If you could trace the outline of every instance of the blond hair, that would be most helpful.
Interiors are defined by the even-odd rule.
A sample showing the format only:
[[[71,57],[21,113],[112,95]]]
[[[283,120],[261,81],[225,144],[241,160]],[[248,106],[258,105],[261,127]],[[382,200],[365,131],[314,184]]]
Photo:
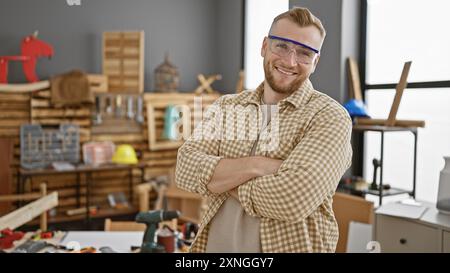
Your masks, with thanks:
[[[275,23],[280,20],[286,18],[295,23],[301,27],[311,26],[312,25],[316,27],[319,31],[321,35],[322,39],[324,39],[326,35],[326,32],[320,20],[309,11],[309,9],[301,7],[295,7],[285,12],[280,14],[276,17],[274,19],[271,26],[270,31]]]

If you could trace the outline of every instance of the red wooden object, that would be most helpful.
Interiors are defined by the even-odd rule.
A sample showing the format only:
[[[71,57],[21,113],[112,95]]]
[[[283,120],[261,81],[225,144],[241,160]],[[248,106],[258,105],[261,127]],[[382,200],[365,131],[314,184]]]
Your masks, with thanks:
[[[13,242],[17,240],[21,240],[23,238],[24,234],[24,233],[19,231],[15,232],[8,228],[3,230],[0,233],[0,249],[8,249],[12,247],[13,247]]]
[[[0,83],[7,83],[8,71],[8,67],[9,61],[21,61],[22,63],[24,75],[29,82],[35,82],[39,81],[39,80],[35,72],[37,62],[37,58],[42,57],[46,57],[51,58],[54,53],[53,47],[49,44],[41,40],[37,39],[37,33],[26,37],[22,40],[21,47],[21,56],[0,56]]]

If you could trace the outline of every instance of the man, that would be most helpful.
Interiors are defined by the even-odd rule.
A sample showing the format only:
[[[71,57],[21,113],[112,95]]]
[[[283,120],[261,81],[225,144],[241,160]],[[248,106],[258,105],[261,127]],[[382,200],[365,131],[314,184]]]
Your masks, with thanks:
[[[338,236],[338,228],[332,209],[332,198],[340,178],[351,163],[351,121],[346,111],[333,99],[313,89],[309,76],[314,72],[320,57],[320,50],[325,37],[325,31],[320,21],[306,8],[294,8],[275,17],[268,35],[263,42],[260,55],[264,58],[265,81],[255,90],[223,96],[210,107],[201,125],[196,128],[193,135],[179,150],[176,171],[176,183],[178,187],[208,197],[208,206],[202,218],[198,234],[190,250],[194,252],[335,252]],[[244,121],[253,120],[256,115],[261,128],[255,130],[241,125]],[[238,133],[242,133],[247,136],[256,132],[257,138],[228,138]],[[206,132],[212,133],[222,137],[208,138]],[[241,110],[254,106],[258,111]]]

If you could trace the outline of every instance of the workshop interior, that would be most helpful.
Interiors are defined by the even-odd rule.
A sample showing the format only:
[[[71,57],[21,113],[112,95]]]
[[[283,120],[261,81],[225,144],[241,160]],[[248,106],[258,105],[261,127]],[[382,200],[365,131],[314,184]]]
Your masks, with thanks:
[[[0,252],[31,253],[147,253],[152,252],[183,253],[188,251],[199,229],[208,198],[178,188],[174,181],[178,150],[195,127],[200,103],[200,113],[222,96],[256,88],[264,79],[263,61],[260,51],[262,42],[275,16],[296,6],[306,7],[321,20],[327,32],[316,71],[310,76],[314,87],[340,103],[352,119],[352,165],[340,180],[333,198],[333,211],[339,228],[338,253],[406,253],[413,252],[450,253],[450,50],[450,38],[448,34],[450,2],[446,0],[193,0],[112,1],[108,0],[2,0],[0,4]]]

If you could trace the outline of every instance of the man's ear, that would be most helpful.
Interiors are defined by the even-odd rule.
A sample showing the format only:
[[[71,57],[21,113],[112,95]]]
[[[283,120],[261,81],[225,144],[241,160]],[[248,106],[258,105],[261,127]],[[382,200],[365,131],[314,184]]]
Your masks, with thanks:
[[[264,37],[261,49],[261,57],[265,57],[266,52],[267,48],[268,44],[267,46],[268,41],[267,37]]]

